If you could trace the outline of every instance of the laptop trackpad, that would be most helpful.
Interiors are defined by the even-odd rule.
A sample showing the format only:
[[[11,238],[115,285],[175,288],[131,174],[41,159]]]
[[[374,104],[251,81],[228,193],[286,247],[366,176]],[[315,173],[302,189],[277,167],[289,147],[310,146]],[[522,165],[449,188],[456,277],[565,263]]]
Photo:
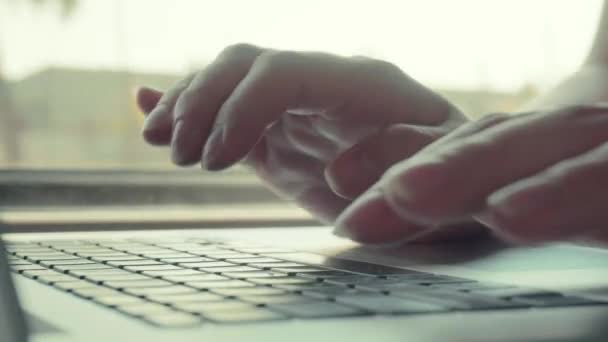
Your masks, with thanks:
[[[520,248],[504,249],[499,251],[495,254],[487,257],[469,261],[466,265],[472,268],[494,271],[513,272],[540,270],[565,270],[588,269],[608,269],[608,252],[603,250],[564,245],[549,246],[534,248]]]

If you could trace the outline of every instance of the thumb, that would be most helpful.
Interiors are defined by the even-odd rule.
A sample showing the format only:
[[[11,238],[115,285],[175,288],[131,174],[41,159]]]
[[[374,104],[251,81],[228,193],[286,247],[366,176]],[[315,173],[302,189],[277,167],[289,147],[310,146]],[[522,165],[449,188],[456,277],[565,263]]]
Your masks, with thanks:
[[[365,139],[341,154],[326,168],[325,173],[326,180],[331,189],[337,194],[348,199],[354,199],[364,192],[382,176],[386,170],[396,163],[411,156],[440,137],[443,133],[442,128],[417,126],[404,124],[395,124]]]
[[[139,108],[143,111],[144,115],[148,114],[155,108],[163,93],[154,89],[147,87],[142,87],[137,90],[136,100]]]

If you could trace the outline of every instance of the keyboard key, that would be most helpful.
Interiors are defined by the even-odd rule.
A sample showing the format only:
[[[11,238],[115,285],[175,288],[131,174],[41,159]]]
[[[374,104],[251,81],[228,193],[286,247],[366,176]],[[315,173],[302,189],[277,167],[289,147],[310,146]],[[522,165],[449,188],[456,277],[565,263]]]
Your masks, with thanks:
[[[20,272],[28,270],[44,270],[48,269],[40,265],[34,264],[29,264],[27,265],[23,265],[11,266],[11,269],[16,272]]]
[[[72,292],[82,297],[90,299],[95,298],[107,296],[112,296],[121,295],[121,293],[115,290],[109,288],[103,287],[95,287],[91,288],[87,288],[75,289]]]
[[[71,259],[69,260],[62,260],[40,261],[40,264],[47,266],[69,265],[89,265],[94,264],[96,263],[92,261],[87,259]]]
[[[523,308],[527,307],[527,305],[480,295],[451,291],[431,291],[423,292],[401,291],[391,291],[391,295],[406,299],[411,299],[434,303],[454,309],[473,310],[502,309]]]
[[[103,283],[106,286],[118,289],[122,289],[126,288],[130,289],[137,288],[147,288],[162,287],[171,286],[174,284],[167,281],[151,279],[149,280],[123,281],[107,281]]]
[[[177,303],[173,305],[177,309],[192,313],[198,314],[202,314],[215,312],[220,311],[236,311],[253,310],[257,307],[253,304],[240,302],[235,300],[225,300],[220,302],[199,302],[181,303]]]
[[[275,263],[279,263],[283,262],[279,259],[263,257],[254,257],[250,258],[239,258],[238,260],[234,260],[236,262],[242,264],[254,264]],[[227,260],[232,261],[231,258]]]
[[[378,294],[376,293],[362,290],[336,286],[337,287],[331,287],[308,290],[305,289],[300,291],[304,295],[322,299],[331,299],[336,297],[336,296],[357,295],[374,294]]]
[[[350,307],[335,303],[329,302],[317,301],[319,302],[298,303],[278,304],[268,305],[269,310],[277,311],[293,317],[302,318],[311,318],[334,317],[357,316],[368,314],[366,311]]]
[[[176,266],[163,264],[158,264],[160,265],[140,266],[126,266],[125,269],[136,272],[153,271],[171,271],[182,270],[182,268]]]
[[[107,265],[101,264],[85,264],[81,265],[57,265],[52,268],[57,269],[63,271],[90,270],[109,270],[113,269],[112,267]]]
[[[286,291],[280,289],[263,286],[254,286],[256,287],[236,288],[214,288],[210,290],[215,293],[226,296],[234,296],[239,297],[243,296],[266,295],[281,295],[287,293]]]
[[[178,264],[182,263],[186,264],[188,263],[192,263],[209,262],[214,260],[212,259],[201,257],[194,257],[189,257],[169,258],[157,258],[157,260],[173,264]]]
[[[164,295],[175,294],[183,294],[194,293],[198,292],[197,290],[189,287],[178,285],[163,287],[143,288],[126,288],[122,290],[127,293],[139,296]]]
[[[201,319],[195,316],[190,315],[181,313],[175,313],[171,312],[166,314],[158,314],[148,315],[143,318],[152,324],[163,327],[170,328],[180,328],[199,325],[203,323]]]
[[[39,276],[36,278],[37,280],[51,285],[54,284],[62,282],[71,282],[77,279],[68,275],[60,274],[59,273],[55,275],[51,275]]]
[[[278,268],[274,268],[273,271],[277,272],[286,273],[290,275],[295,275],[298,273],[321,272],[325,272],[329,270],[326,269],[309,267],[292,267],[290,268],[280,267]],[[351,275],[351,274],[344,272],[344,275]]]
[[[142,316],[147,316],[155,314],[170,314],[176,312],[164,305],[150,302],[145,303],[125,304],[116,308],[121,311],[131,315]]]
[[[207,319],[217,323],[231,324],[240,323],[252,323],[270,321],[283,320],[288,318],[287,316],[267,309],[259,308],[251,310],[227,311],[218,311],[207,313],[203,316]]]
[[[265,270],[270,270],[274,268],[283,268],[296,267],[300,267],[307,266],[307,265],[289,262],[277,262],[273,263],[269,262],[264,262],[262,263],[249,263],[248,265],[255,267],[258,267]]]
[[[182,266],[186,268],[201,269],[210,269],[211,272],[211,268],[220,267],[229,267],[234,266],[236,265],[226,262],[221,261],[217,261],[215,262],[206,262],[190,263],[186,263],[180,264],[178,265]]]
[[[225,281],[231,279],[221,275],[211,274],[200,273],[195,275],[171,276],[167,276],[162,278],[173,282],[186,283],[194,282],[217,281]]]
[[[268,278],[257,278],[251,279],[251,283],[252,282],[265,285],[281,285],[306,284],[318,282],[313,279],[308,279],[293,277],[286,277]]]
[[[156,259],[168,259],[166,260],[176,259],[193,258],[194,256],[190,254],[181,252],[168,253],[164,251],[160,253],[140,253],[148,257]]]
[[[405,269],[356,261],[343,259],[335,259],[334,258],[327,260],[325,266],[334,269],[378,276],[397,275],[429,274],[426,273],[409,269]]]
[[[21,273],[29,277],[35,278],[39,276],[52,275],[62,274],[58,272],[53,270],[47,269],[36,269],[34,270],[25,270]]]
[[[74,275],[84,277],[91,277],[96,276],[94,277],[117,276],[124,276],[135,275],[142,276],[137,274],[123,270],[118,269],[114,268],[103,268],[105,269],[82,270],[73,270],[71,269],[67,270],[68,273]]]
[[[294,252],[286,249],[274,247],[246,247],[242,248],[239,248],[238,251],[255,254],[273,254],[285,253],[289,253]]]
[[[274,285],[275,287],[289,291],[309,291],[307,290],[314,291],[324,289],[335,289],[335,291],[339,291],[339,289],[343,289],[345,291],[352,288],[342,284],[333,284],[325,282],[320,282],[316,281],[311,283],[290,284],[286,284]]]
[[[92,257],[101,256],[112,256],[123,255],[128,254],[123,252],[110,249],[106,249],[100,248],[99,249],[95,249],[85,250],[79,252],[75,252],[80,256]]]
[[[142,260],[143,258],[141,257],[124,253],[124,255],[103,256],[99,256],[91,257],[91,260],[103,262],[112,261],[121,261],[138,260]]]
[[[220,295],[208,292],[197,292],[199,293],[184,294],[162,295],[151,295],[146,298],[156,302],[167,304],[181,303],[206,302],[212,302],[221,301],[225,300],[225,297]]]
[[[108,261],[107,264],[114,266],[120,267],[125,266],[140,266],[161,265],[165,265],[161,263],[160,262],[148,259],[140,259],[138,260],[126,260]]]
[[[256,285],[249,282],[244,281],[240,280],[228,280],[226,281],[215,281],[193,282],[188,282],[187,285],[198,289],[211,289],[232,288],[253,287]]]
[[[421,313],[447,311],[450,309],[439,305],[413,300],[407,300],[380,295],[348,295],[335,297],[337,302],[346,304],[377,313],[388,314],[404,314]]]
[[[132,273],[128,274],[117,274],[113,275],[109,274],[93,275],[86,276],[85,279],[97,282],[102,283],[113,281],[139,281],[154,280],[159,279],[144,275]]]
[[[124,294],[117,294],[113,295],[108,295],[92,298],[94,301],[104,305],[111,306],[126,306],[140,304],[145,304],[146,302],[140,298]]]
[[[305,302],[318,301],[313,298],[307,297],[301,295],[291,294],[284,295],[271,295],[245,296],[238,298],[243,301],[252,303],[257,304],[271,304],[294,303],[300,303]]]
[[[311,278],[315,279],[320,280],[330,279],[338,277],[343,277],[348,276],[353,274],[351,273],[339,271],[329,270],[327,271],[309,272],[299,273],[295,273],[299,276],[305,278]],[[272,269],[275,270],[280,270],[278,269]],[[366,276],[369,277],[371,276]]]
[[[189,269],[179,269],[177,270],[173,270],[151,271],[146,271],[142,272],[143,274],[151,276],[167,277],[170,276],[179,276],[196,275],[205,274],[205,273],[200,271]]]
[[[286,275],[283,273],[281,273],[269,271],[259,271],[255,272],[231,272],[221,273],[227,277],[244,279],[261,278],[270,278],[283,277]]]
[[[56,287],[62,289],[66,291],[74,291],[72,290],[86,289],[95,288],[99,285],[83,280],[75,280],[77,281],[61,282],[60,282],[53,284],[55,288]]]
[[[76,256],[68,254],[62,253],[56,253],[58,254],[38,255],[29,255],[28,254],[27,259],[38,261],[51,261],[70,260],[78,260],[81,258]]]
[[[212,254],[213,259],[223,259],[230,260],[247,259],[254,258],[257,256],[253,254],[241,253],[233,252],[235,253],[224,253]]]
[[[250,272],[261,271],[259,270],[261,269],[247,266],[231,265],[233,266],[225,267],[215,267],[207,269],[203,268],[200,269],[205,269],[206,271],[216,273],[237,272]]]

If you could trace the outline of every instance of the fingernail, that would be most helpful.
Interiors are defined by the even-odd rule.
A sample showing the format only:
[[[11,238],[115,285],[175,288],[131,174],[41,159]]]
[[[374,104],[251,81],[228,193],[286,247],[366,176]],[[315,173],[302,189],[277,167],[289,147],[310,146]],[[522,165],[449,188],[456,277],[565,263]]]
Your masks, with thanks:
[[[180,145],[180,140],[183,139],[184,129],[184,122],[181,120],[179,120],[174,123],[173,128],[171,144],[171,157],[174,164],[181,165],[184,163],[185,159],[182,149]]]
[[[416,201],[418,198],[436,195],[442,190],[444,176],[442,170],[442,164],[438,161],[433,160],[415,164],[396,174],[398,175],[390,176],[382,186],[384,193],[396,202],[402,204],[408,204]]]
[[[211,171],[219,170],[225,167],[221,161],[221,152],[223,144],[224,137],[224,130],[222,126],[218,126],[214,128],[207,141],[204,148],[202,160],[202,164],[204,168]]]
[[[382,172],[376,167],[371,159],[361,146],[356,146],[351,149],[342,155],[332,164],[331,168],[326,169],[326,180],[331,189],[339,195],[349,199],[354,199],[368,189],[370,185],[377,181]]]
[[[504,240],[517,243],[534,243],[550,239],[555,237],[559,237],[562,233],[559,229],[551,229],[547,231],[541,222],[548,215],[554,215],[550,209],[550,205],[551,199],[543,186],[535,186],[528,188],[522,184],[522,186],[515,186],[511,189],[502,190],[490,196],[487,201],[488,209],[477,215],[477,219],[489,227],[499,236]]]
[[[197,163],[201,158],[201,144],[202,134],[199,128],[195,127],[191,124],[184,124],[182,120],[178,120],[172,139],[172,147],[174,162],[179,165],[191,165]]]
[[[377,191],[371,191],[362,195],[349,206],[345,210],[336,220],[333,234],[337,236],[351,239],[355,237],[356,226],[363,224],[358,219],[362,212],[366,211],[369,206],[370,208],[370,202],[372,202],[382,198],[382,194]]]
[[[503,191],[499,191],[491,195],[487,201],[488,206],[492,207],[506,217],[519,217],[524,216],[541,209],[547,206],[549,199],[542,186],[535,186],[533,187],[519,187]]]

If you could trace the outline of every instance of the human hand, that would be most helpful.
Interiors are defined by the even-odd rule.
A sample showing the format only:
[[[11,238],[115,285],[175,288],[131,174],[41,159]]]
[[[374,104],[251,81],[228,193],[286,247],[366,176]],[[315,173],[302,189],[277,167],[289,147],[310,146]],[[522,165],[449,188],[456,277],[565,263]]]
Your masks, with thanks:
[[[493,230],[498,236],[520,243],[535,243],[562,240],[582,240],[602,243],[608,242],[608,212],[605,208],[608,196],[608,107],[601,105],[576,106],[513,116],[498,114],[464,125],[426,148],[415,156],[392,167],[372,189],[358,199],[338,220],[337,224],[341,232],[354,238],[368,233],[369,223],[375,220],[379,222],[416,222],[423,227],[438,227],[472,216]],[[384,218],[372,215],[382,206],[390,208],[383,213]],[[407,233],[386,238],[396,240],[407,238]]]
[[[177,165],[190,165],[200,162],[208,170],[224,169],[240,161],[249,166],[278,193],[285,198],[295,202],[329,224],[358,196],[376,181],[394,163],[410,156],[428,144],[466,121],[465,116],[444,99],[407,76],[395,66],[385,62],[359,57],[347,58],[324,54],[270,50],[248,45],[236,45],[226,49],[205,69],[184,79],[164,94],[144,87],[137,96],[140,106],[147,114],[142,135],[150,144],[171,146],[172,158]]]

